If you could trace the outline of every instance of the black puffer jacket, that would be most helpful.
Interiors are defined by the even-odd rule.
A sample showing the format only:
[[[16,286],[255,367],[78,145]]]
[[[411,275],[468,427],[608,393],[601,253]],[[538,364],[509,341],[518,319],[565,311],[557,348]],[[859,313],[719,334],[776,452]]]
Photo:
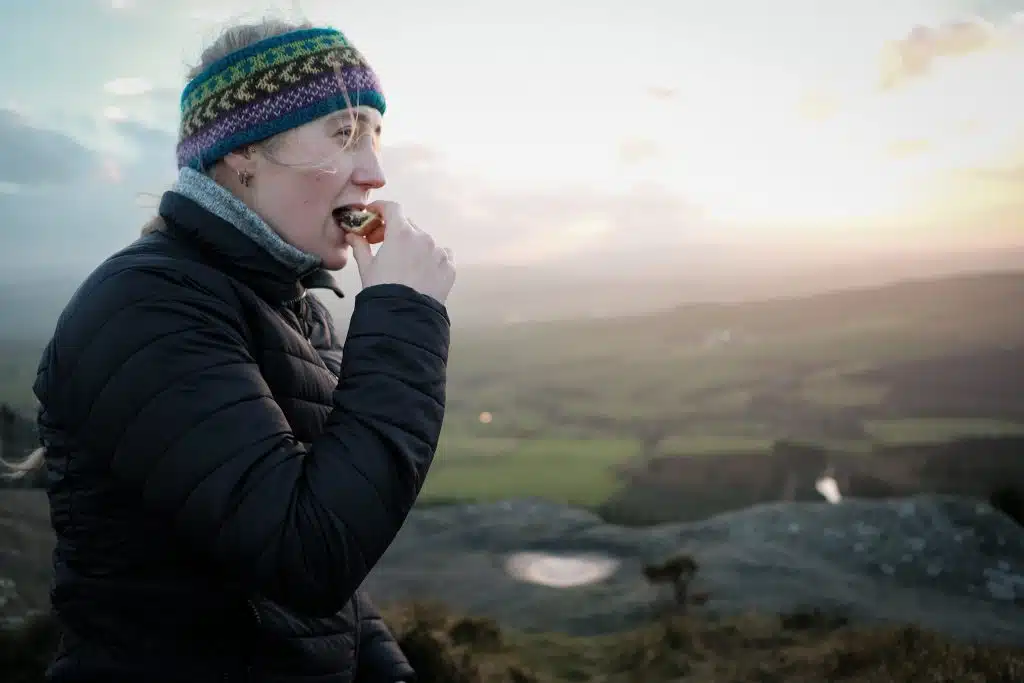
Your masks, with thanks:
[[[413,680],[414,674],[372,605],[356,590],[395,537],[417,496],[434,455],[444,412],[449,323],[444,306],[403,286],[373,286],[357,294],[343,358],[326,310],[306,288],[333,284],[325,271],[314,271],[300,281],[253,241],[185,196],[170,192],[160,202],[167,229],[142,238],[98,267],[70,301],[41,360],[35,391],[41,403],[39,426],[46,447],[52,519],[57,536],[52,604],[67,634],[49,675],[55,681],[363,683]]]

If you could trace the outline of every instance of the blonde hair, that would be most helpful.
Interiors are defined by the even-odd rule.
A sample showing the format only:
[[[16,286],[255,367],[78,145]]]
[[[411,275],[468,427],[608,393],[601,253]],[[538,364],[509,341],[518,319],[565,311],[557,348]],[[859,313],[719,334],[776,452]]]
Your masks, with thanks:
[[[294,22],[272,17],[266,17],[254,23],[238,23],[228,27],[201,53],[198,64],[188,70],[187,79],[192,80],[215,62],[233,53],[266,39],[289,33],[293,31],[314,28],[313,24],[307,21]]]
[[[191,81],[216,62],[236,52],[266,39],[304,29],[313,28],[314,24],[305,20],[293,21],[270,16],[266,16],[261,19],[251,22],[240,21],[225,28],[214,41],[201,52],[198,62],[187,70],[186,81]],[[165,224],[161,217],[155,216],[144,224],[140,232],[143,237],[163,229]],[[260,146],[272,152],[274,145],[274,137],[260,142],[256,146]],[[212,176],[214,167],[200,169],[206,174]]]
[[[139,235],[143,237],[150,234],[161,231],[165,226],[164,219],[160,216],[153,216],[143,227]]]
[[[2,477],[6,479],[13,480],[22,478],[26,476],[43,465],[45,460],[46,449],[41,447],[35,450],[24,459],[18,462],[9,462],[4,459],[2,453],[0,453],[0,464],[10,471],[3,473]]]
[[[296,31],[315,27],[310,21],[291,21],[270,16],[266,16],[256,22],[239,22],[226,27],[215,40],[201,52],[198,63],[187,70],[186,81],[191,81],[216,62],[236,52],[264,40]],[[252,145],[254,147],[261,147],[272,153],[276,143],[273,137]],[[209,176],[215,167],[204,168],[200,169]]]
[[[295,21],[266,16],[256,22],[239,22],[228,27],[201,53],[199,62],[187,71],[187,80],[191,81],[217,61],[261,41],[295,31],[314,28],[315,24],[306,20]],[[283,133],[279,133],[249,146],[259,149],[271,162],[284,166],[306,166],[306,164],[288,164],[279,160],[276,155]],[[340,66],[335,67],[339,84],[344,84]],[[354,104],[346,91],[344,97],[349,107]],[[211,175],[214,167],[200,169],[206,174]],[[350,138],[346,143],[346,147],[354,142],[355,138]]]
[[[199,62],[188,70],[186,79],[191,80],[216,61],[237,51],[260,41],[297,30],[312,28],[313,24],[307,21],[291,21],[273,17],[266,17],[254,22],[240,22],[227,27],[200,55]],[[20,462],[7,462],[0,452],[0,464],[8,470],[2,476],[8,479],[19,479],[44,465],[46,452],[45,448],[38,448]],[[162,218],[155,216],[144,225],[141,231],[142,236],[161,230],[165,224]],[[261,144],[267,145],[271,141],[265,141]]]

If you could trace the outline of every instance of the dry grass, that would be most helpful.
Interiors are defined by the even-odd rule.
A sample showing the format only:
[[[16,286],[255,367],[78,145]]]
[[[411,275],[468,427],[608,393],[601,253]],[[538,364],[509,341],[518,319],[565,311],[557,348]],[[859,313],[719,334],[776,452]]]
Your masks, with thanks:
[[[1024,650],[964,646],[912,627],[857,629],[832,615],[810,612],[777,618],[755,617],[715,620],[697,617],[670,617],[636,632],[596,638],[573,638],[548,634],[527,635],[500,632],[491,621],[452,615],[440,607],[417,605],[390,611],[389,617],[402,645],[420,673],[421,683],[578,682],[626,683],[683,681],[697,683],[787,683],[828,681],[838,683],[924,683],[1003,683],[1024,681]]]
[[[868,629],[849,627],[843,618],[812,612],[773,618],[751,616],[720,620],[681,616],[666,618],[644,629],[615,636],[576,638],[551,634],[505,633],[490,620],[453,614],[440,605],[414,604],[387,609],[386,615],[404,650],[419,674],[419,683],[658,683],[663,682],[714,683],[1018,683],[1024,680],[1024,649],[972,647],[911,627]],[[31,621],[18,631],[0,631],[0,678],[7,683],[39,683],[57,634],[48,618]]]

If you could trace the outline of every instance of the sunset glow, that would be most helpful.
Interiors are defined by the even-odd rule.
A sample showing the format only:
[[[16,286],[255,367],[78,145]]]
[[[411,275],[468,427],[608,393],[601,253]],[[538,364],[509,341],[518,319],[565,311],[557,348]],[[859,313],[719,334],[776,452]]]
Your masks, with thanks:
[[[121,169],[143,163],[152,179],[128,171],[116,176],[129,192],[156,192],[173,177],[172,154],[184,71],[229,20],[296,16],[340,27],[369,56],[385,85],[384,158],[389,181],[381,196],[400,201],[443,239],[458,245],[461,263],[525,264],[564,259],[636,230],[637,215],[643,215],[643,237],[652,249],[675,250],[688,241],[727,240],[730,244],[807,243],[824,250],[873,245],[950,247],[1024,243],[1024,2],[997,2],[985,7],[965,0],[864,1],[831,4],[827,14],[812,0],[783,0],[770,6],[730,0],[714,3],[651,1],[630,4],[521,2],[512,8],[443,3],[427,7],[385,0],[351,13],[326,0],[256,4],[227,1],[213,11],[194,0],[175,6],[140,1],[83,4],[78,19],[111,35],[91,55],[93,78],[35,91],[17,73],[7,98],[30,124],[64,131]],[[143,35],[133,29],[156,21],[162,30]],[[74,92],[75,112],[54,92]]]

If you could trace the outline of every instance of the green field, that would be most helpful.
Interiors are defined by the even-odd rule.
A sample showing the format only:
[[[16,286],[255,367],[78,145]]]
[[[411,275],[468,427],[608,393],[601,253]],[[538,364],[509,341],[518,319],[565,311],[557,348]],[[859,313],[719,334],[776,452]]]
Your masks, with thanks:
[[[866,424],[867,431],[872,435],[873,441],[889,445],[922,444],[948,441],[957,438],[983,436],[1024,436],[1024,422],[1014,422],[997,420],[972,418],[960,419],[910,419],[881,420],[871,421]]]
[[[559,438],[447,437],[442,440],[435,463],[421,496],[423,503],[452,502],[490,502],[521,498],[540,498],[586,507],[595,507],[623,488],[616,469],[637,462],[641,447],[641,440],[575,439]],[[969,419],[911,419],[874,421],[866,425],[871,438],[862,441],[810,440],[806,442],[845,452],[867,452],[873,447],[938,444],[960,438],[982,436],[1024,435],[1024,422]],[[695,434],[691,436],[673,436],[662,442],[655,453],[659,456],[713,456],[726,453],[762,453],[769,458],[773,439],[724,434]]]
[[[489,502],[520,497],[537,497],[557,500],[584,507],[596,506],[608,498],[619,486],[614,468],[635,457],[639,451],[639,442],[626,440],[586,439],[519,439],[474,437],[470,438],[446,438],[439,447],[437,465],[429,476],[422,497],[427,503],[433,500]]]
[[[867,451],[876,446],[942,443],[959,437],[1024,434],[1024,397],[994,404],[983,373],[994,373],[993,382],[1010,382],[1014,364],[1024,366],[1024,318],[1007,309],[1007,302],[1024,298],[1024,276],[1018,274],[955,278],[763,303],[687,306],[667,313],[608,320],[524,324],[455,334],[452,354],[446,441],[425,491],[426,499],[492,499],[504,497],[541,496],[576,502],[595,501],[616,489],[615,466],[652,456],[765,452],[779,439],[794,439],[850,452]],[[980,386],[952,386],[937,391],[928,384],[952,365]],[[993,371],[991,353],[1006,348],[1020,350]],[[899,363],[934,361],[934,365],[897,376]],[[485,410],[494,418],[485,424],[478,418]],[[721,344],[722,330],[730,330],[728,342]]]
[[[940,279],[807,297],[737,304],[688,305],[663,313],[615,319],[535,323],[454,330],[450,362],[447,420],[437,460],[422,495],[425,502],[539,497],[594,507],[622,488],[621,468],[642,466],[647,459],[658,456],[769,453],[777,439],[797,440],[855,453],[880,445],[935,444],[966,436],[1024,434],[1024,396],[1016,388],[1024,384],[1024,320],[1008,303],[1024,300],[1024,273]],[[29,390],[42,345],[8,343],[0,348],[0,400],[29,415],[35,406]]]

